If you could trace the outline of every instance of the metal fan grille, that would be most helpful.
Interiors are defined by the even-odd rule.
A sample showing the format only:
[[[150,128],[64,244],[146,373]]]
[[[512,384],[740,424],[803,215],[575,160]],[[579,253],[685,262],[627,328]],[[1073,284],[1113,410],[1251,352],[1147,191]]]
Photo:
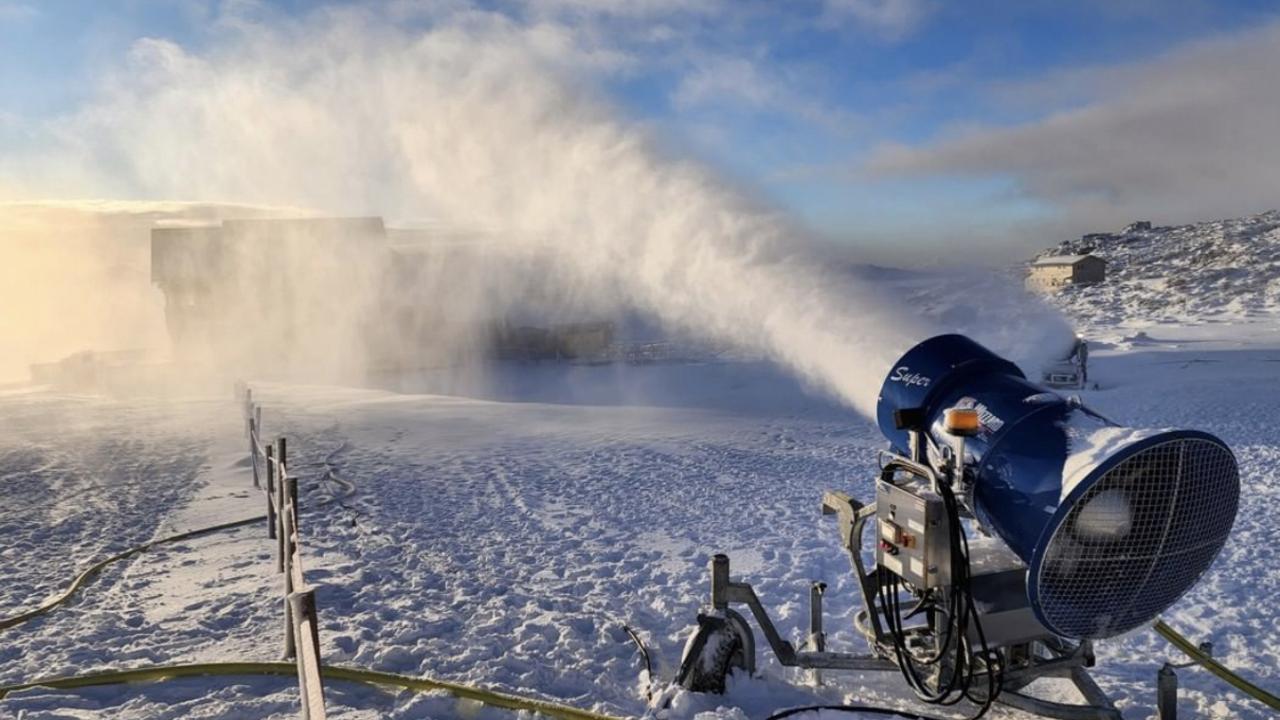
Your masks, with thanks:
[[[1051,630],[1071,638],[1103,638],[1123,633],[1157,616],[1191,588],[1216,557],[1231,529],[1237,509],[1239,489],[1237,465],[1228,448],[1202,438],[1180,438],[1140,450],[1102,475],[1074,505],[1047,543],[1038,576],[1038,598],[1042,619]]]

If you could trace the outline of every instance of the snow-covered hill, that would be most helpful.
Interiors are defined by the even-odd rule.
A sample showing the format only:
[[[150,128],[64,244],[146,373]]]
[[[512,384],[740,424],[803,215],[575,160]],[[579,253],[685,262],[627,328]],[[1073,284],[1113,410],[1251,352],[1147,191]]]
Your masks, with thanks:
[[[1116,329],[1137,330],[1151,325],[1255,322],[1280,317],[1280,210],[1243,218],[1143,229],[1137,223],[1120,232],[1092,234],[1056,245],[1036,257],[1092,253],[1108,261],[1106,282],[1090,286],[1067,287],[1049,296],[1049,301],[1063,310],[1086,332]]]

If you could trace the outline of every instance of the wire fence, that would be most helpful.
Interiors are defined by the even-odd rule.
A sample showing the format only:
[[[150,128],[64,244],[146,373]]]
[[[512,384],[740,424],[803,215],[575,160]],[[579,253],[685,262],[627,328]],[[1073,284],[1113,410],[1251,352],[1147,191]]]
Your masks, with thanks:
[[[283,436],[266,443],[261,439],[262,409],[254,400],[251,389],[242,383],[237,385],[237,395],[242,403],[250,454],[254,487],[262,491],[266,497],[268,538],[276,540],[276,570],[282,577],[283,595],[284,659],[296,661],[300,699],[300,717],[304,720],[323,720],[327,717],[324,696],[315,589],[307,585],[302,562],[302,549],[298,511],[298,478],[289,471],[287,440]]]

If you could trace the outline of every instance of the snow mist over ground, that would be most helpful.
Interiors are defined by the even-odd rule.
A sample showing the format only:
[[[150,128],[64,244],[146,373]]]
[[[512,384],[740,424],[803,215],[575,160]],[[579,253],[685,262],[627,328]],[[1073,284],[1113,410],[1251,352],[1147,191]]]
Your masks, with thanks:
[[[169,349],[163,294],[151,282],[150,230],[159,222],[206,223],[229,217],[246,218],[284,214],[288,209],[209,203],[102,201],[4,201],[0,196],[0,308],[0,385],[27,380],[30,364],[52,362],[81,351],[137,351],[153,362],[167,358]]]
[[[227,28],[227,42],[198,56],[164,40],[142,40],[125,68],[105,82],[99,99],[64,122],[75,152],[115,159],[114,165],[54,178],[58,183],[100,185],[126,178],[132,192],[145,197],[197,197],[304,207],[328,214],[374,213],[394,217],[429,217],[461,227],[483,227],[513,246],[548,248],[564,269],[556,281],[577,283],[583,302],[632,306],[654,314],[671,327],[766,354],[867,414],[890,361],[931,332],[870,284],[830,271],[807,251],[806,233],[697,165],[663,155],[644,129],[621,120],[575,85],[572,68],[581,55],[538,30],[470,14],[417,35],[390,28],[358,11],[326,12],[285,28],[245,23]],[[353,308],[371,287],[344,287]]]
[[[0,203],[0,308],[0,383],[25,380],[30,363],[51,361],[88,348],[120,349],[168,346],[164,331],[163,299],[149,281],[149,249],[140,241],[147,236],[153,217],[119,217],[104,208],[88,212],[54,206]]]
[[[860,269],[860,275],[876,282],[882,289],[880,295],[907,308],[938,331],[965,334],[1019,365],[1029,377],[1038,377],[1041,369],[1069,353],[1074,337],[1073,324],[1051,302],[1024,289],[1020,273],[1003,270],[960,267],[946,269],[902,270],[870,267]]]

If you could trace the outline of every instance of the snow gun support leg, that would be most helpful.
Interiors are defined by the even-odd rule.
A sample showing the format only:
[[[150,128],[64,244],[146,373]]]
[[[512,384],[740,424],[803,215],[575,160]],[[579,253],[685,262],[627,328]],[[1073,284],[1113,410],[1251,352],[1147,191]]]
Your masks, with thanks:
[[[844,492],[827,491],[822,500],[822,513],[835,516],[842,546],[848,554],[863,600],[863,608],[855,615],[855,625],[877,654],[834,653],[826,649],[822,604],[825,586],[817,582],[810,587],[809,640],[799,649],[781,636],[751,584],[732,580],[728,555],[717,554],[709,561],[710,595],[708,606],[698,617],[698,626],[686,644],[675,684],[696,692],[724,693],[727,677],[734,671],[755,672],[755,639],[745,617],[731,606],[746,605],[780,665],[815,670],[878,671],[899,672],[899,666],[891,658],[891,639],[873,600],[881,590],[878,572],[866,566],[863,555],[863,532],[867,522],[876,516],[876,505],[864,505]],[[1025,656],[1023,662],[1003,673],[1004,688],[996,702],[1044,717],[1066,720],[1119,720],[1120,715],[1085,669],[1093,664],[1092,646],[1087,641],[1075,646],[1048,638],[1043,642],[1006,647],[1007,654]],[[1086,706],[1058,703],[1014,692],[1038,677],[1060,677],[1072,682],[1086,701]]]
[[[755,641],[745,618],[729,606],[736,604],[747,606],[778,661],[785,666],[810,669],[873,670],[897,670],[896,666],[884,659],[866,655],[826,652],[822,639],[821,592],[811,588],[811,649],[799,650],[790,642],[782,638],[751,585],[731,580],[729,558],[721,553],[710,560],[711,596],[707,611],[699,615],[697,629],[687,644],[676,680],[679,685],[698,692],[723,692],[726,677],[732,670],[743,670],[750,674],[755,669]]]
[[[678,680],[683,686],[695,689],[686,680],[685,666],[697,655],[700,648],[695,642],[699,636],[713,633],[719,623],[731,623],[739,634],[751,637],[750,629],[741,615],[729,607],[733,604],[746,605],[778,660],[784,666],[818,670],[823,669],[858,671],[897,671],[897,666],[888,659],[872,655],[832,652],[826,650],[822,603],[826,585],[816,582],[810,589],[810,638],[803,649],[798,649],[780,635],[750,583],[732,581],[730,574],[730,563],[727,555],[717,554],[710,560],[711,592],[708,612],[699,615],[699,627],[687,647]],[[876,574],[865,569],[859,547],[862,529],[867,519],[875,515],[875,506],[865,507],[844,493],[828,491],[823,499],[823,513],[838,515],[840,534],[859,580],[862,593],[867,604],[876,591]],[[878,636],[882,632],[878,618],[871,617]],[[754,669],[753,657],[744,669]],[[745,646],[753,647],[755,642],[748,642]],[[734,668],[726,667],[725,672]]]

